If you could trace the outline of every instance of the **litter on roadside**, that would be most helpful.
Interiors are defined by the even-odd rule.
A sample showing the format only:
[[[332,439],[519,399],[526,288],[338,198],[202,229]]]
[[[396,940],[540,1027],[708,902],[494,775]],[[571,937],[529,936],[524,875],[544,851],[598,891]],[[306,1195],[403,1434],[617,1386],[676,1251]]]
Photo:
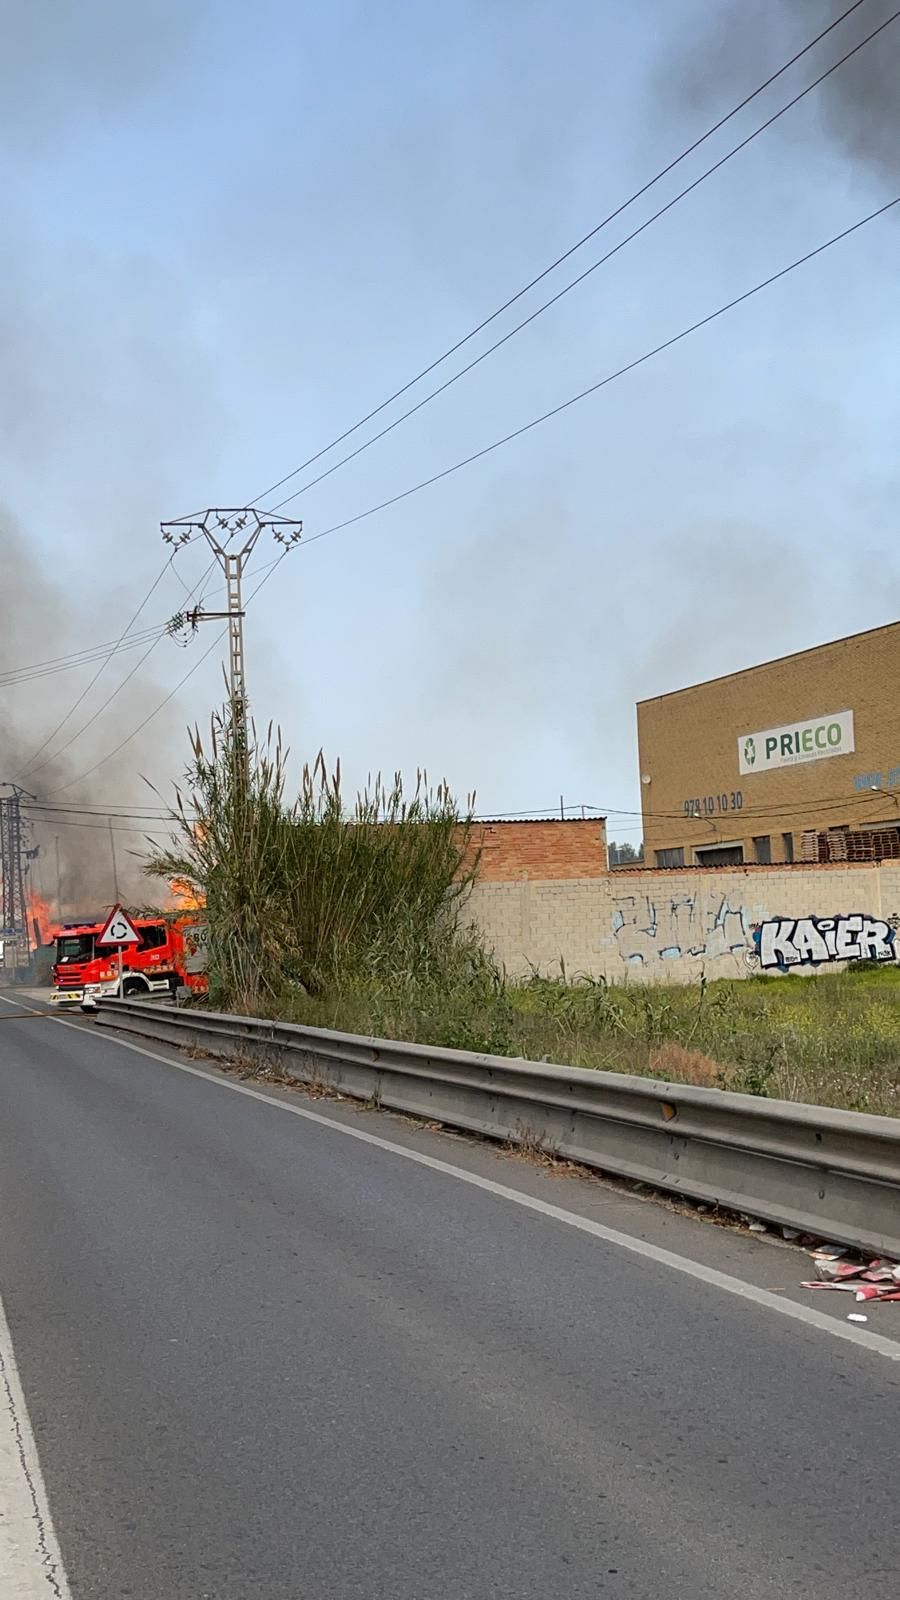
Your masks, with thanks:
[[[804,1288],[819,1290],[833,1290],[852,1293],[857,1302],[900,1301],[900,1263],[876,1257],[868,1262],[847,1259],[847,1252],[842,1247],[826,1246],[811,1252],[815,1267],[816,1278],[803,1284]],[[859,1315],[851,1314],[851,1320],[867,1320]]]

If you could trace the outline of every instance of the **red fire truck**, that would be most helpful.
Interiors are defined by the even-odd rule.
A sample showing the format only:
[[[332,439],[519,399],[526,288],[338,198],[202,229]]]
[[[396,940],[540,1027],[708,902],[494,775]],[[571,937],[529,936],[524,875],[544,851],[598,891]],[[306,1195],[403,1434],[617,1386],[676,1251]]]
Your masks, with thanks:
[[[63,924],[57,929],[55,959],[51,974],[51,1004],[76,1004],[92,1009],[100,997],[120,995],[136,998],[153,994],[175,994],[180,987],[201,993],[206,991],[207,928],[196,912],[172,916],[137,915],[130,918],[141,939],[137,946],[122,947],[122,977],[119,985],[119,946],[97,946],[107,920]]]

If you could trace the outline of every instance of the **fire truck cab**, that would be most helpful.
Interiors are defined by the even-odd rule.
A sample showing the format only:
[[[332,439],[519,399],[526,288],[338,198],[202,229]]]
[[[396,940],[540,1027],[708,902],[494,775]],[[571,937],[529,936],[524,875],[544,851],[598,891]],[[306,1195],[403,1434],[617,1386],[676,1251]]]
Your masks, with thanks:
[[[56,956],[51,975],[51,1004],[93,1008],[102,996],[147,997],[154,994],[175,994],[179,988],[205,989],[205,928],[196,924],[196,918],[169,919],[161,916],[137,916],[130,918],[141,939],[137,946],[122,947],[122,976],[119,984],[119,946],[98,946],[96,942],[104,927],[105,921],[65,924],[57,930]]]

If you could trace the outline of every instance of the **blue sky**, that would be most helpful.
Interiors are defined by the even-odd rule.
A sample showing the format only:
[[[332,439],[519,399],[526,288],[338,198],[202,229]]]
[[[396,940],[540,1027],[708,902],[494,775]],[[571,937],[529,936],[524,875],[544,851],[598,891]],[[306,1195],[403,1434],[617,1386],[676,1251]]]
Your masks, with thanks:
[[[241,504],[340,433],[498,305],[844,8],[836,3],[497,0],[304,6],[281,0],[86,0],[78,7],[0,0],[5,52],[0,68],[0,331],[4,670],[116,636],[163,564],[158,522],[209,504]],[[426,769],[494,813],[569,802],[638,807],[634,700],[896,617],[897,215],[893,214],[685,343],[511,446],[390,510],[290,555],[247,614],[249,683],[257,719],[276,718],[297,757],[340,756],[352,783],[374,768]],[[495,356],[379,444],[287,508],[311,535],[438,471],[649,348],[900,192],[886,149],[896,148],[897,107],[870,121],[886,71],[897,67],[897,26],[838,75]],[[140,773],[163,785],[185,764],[184,728],[221,699],[221,670],[212,658],[127,750],[69,796],[109,804],[141,798]],[[871,0],[784,79],[524,303],[531,310],[889,12]],[[164,697],[213,637],[207,632],[187,652],[167,643],[65,755],[67,779],[99,759]],[[0,692],[0,736],[13,760],[39,742],[87,680],[82,672]],[[53,749],[107,696],[134,658],[112,663]],[[153,623],[176,608],[184,590],[169,575],[140,620]],[[190,586],[203,568],[193,547],[179,568]],[[635,839],[626,816],[610,832]]]

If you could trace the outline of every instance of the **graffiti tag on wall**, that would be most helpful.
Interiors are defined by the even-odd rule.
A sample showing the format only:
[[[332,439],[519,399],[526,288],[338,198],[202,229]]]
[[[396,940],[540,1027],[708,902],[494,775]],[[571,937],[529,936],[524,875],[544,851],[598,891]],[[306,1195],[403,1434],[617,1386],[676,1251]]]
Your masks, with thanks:
[[[619,955],[628,965],[639,965],[657,960],[674,961],[687,957],[710,959],[740,955],[745,952],[753,920],[745,906],[732,904],[726,895],[711,904],[696,894],[670,894],[653,897],[633,895],[618,897],[612,919],[612,930]]]
[[[758,946],[761,969],[779,969],[802,964],[820,964],[837,961],[858,960],[888,961],[896,959],[894,928],[888,922],[862,914],[835,917],[777,918],[762,923],[753,935]]]

